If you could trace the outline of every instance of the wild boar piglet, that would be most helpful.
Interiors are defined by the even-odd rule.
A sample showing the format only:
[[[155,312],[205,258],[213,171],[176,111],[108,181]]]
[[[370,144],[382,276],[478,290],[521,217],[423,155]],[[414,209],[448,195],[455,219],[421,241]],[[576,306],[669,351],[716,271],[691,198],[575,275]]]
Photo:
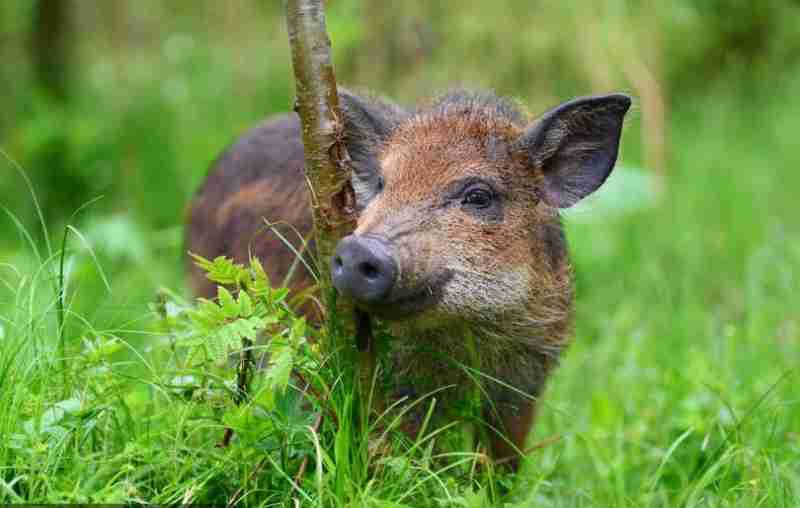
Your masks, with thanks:
[[[475,385],[461,365],[477,368],[485,399],[485,417],[498,431],[491,441],[494,456],[515,458],[524,445],[544,384],[569,339],[573,297],[571,269],[559,212],[595,191],[605,182],[616,162],[623,120],[632,102],[623,94],[579,98],[560,105],[531,122],[513,103],[489,93],[454,91],[412,111],[383,100],[365,99],[343,90],[339,98],[344,121],[344,140],[353,165],[352,184],[359,213],[355,232],[341,240],[329,266],[335,288],[367,313],[386,321],[401,340],[392,351],[391,372],[404,391],[420,395],[442,386],[453,386],[440,395],[442,411]],[[289,223],[306,236],[312,225],[303,166],[303,152],[299,122],[294,114],[268,120],[245,135],[218,158],[193,202],[187,230],[187,249],[206,257],[225,255],[244,263],[251,254],[260,258],[273,281],[283,281],[296,256],[277,236],[265,229],[263,220]],[[190,275],[196,294],[213,297],[214,287],[192,266]],[[297,269],[288,284],[295,292],[311,285],[309,274]]]

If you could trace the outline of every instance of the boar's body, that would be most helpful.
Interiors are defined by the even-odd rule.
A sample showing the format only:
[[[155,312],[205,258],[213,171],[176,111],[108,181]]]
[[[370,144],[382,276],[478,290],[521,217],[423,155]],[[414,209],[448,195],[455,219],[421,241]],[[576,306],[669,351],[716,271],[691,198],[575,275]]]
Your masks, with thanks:
[[[313,280],[302,264],[296,264],[293,250],[302,251],[302,243],[297,236],[308,238],[312,229],[310,203],[304,176],[303,148],[299,120],[295,114],[270,119],[246,133],[214,162],[206,179],[192,202],[186,233],[186,244],[189,251],[210,259],[219,256],[232,257],[237,263],[247,263],[251,255],[262,260],[266,272],[273,284],[281,284],[291,267],[295,266],[292,278],[287,285],[296,292],[312,285]],[[202,271],[189,260],[188,264],[189,282],[196,295],[211,298],[216,295],[216,285],[207,279]],[[276,224],[272,227],[282,234],[277,235],[265,221]],[[292,248],[286,245],[287,241],[292,243]]]
[[[494,456],[516,456],[534,419],[535,402],[568,339],[572,310],[571,271],[558,209],[570,206],[602,185],[616,161],[622,121],[631,101],[623,95],[584,98],[563,104],[530,124],[516,106],[491,94],[477,94],[458,91],[412,112],[382,101],[366,101],[347,92],[341,94],[345,142],[353,163],[352,183],[359,213],[355,233],[342,240],[331,262],[333,284],[364,310],[386,321],[402,341],[393,349],[392,372],[398,385],[419,395],[447,386],[438,399],[457,402],[478,378],[485,397],[485,416],[500,432],[492,441]],[[295,256],[282,241],[263,227],[263,220],[288,222],[306,235],[312,227],[302,168],[302,148],[297,118],[289,115],[254,128],[220,157],[194,202],[188,228],[188,249],[206,257],[226,255],[244,263],[251,253],[260,258],[273,281],[282,281]],[[212,296],[212,286],[193,268],[192,285],[199,295]],[[310,285],[309,275],[300,270],[289,285],[296,290]]]

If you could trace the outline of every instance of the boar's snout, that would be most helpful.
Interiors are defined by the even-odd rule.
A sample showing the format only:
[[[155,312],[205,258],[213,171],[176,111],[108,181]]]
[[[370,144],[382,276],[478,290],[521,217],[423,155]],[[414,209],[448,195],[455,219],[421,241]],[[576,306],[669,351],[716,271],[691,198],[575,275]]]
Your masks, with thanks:
[[[332,281],[337,290],[349,296],[357,302],[369,304],[379,303],[389,295],[395,283],[398,272],[397,262],[393,256],[387,241],[377,236],[365,235],[349,235],[339,242],[331,263]]]

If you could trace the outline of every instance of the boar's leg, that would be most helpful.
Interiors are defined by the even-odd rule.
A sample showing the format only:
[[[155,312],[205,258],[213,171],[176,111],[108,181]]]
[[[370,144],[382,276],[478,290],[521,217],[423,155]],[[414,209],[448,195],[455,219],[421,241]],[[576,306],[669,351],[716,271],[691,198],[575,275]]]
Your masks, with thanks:
[[[525,449],[526,438],[535,418],[536,410],[536,402],[532,400],[524,400],[514,404],[500,403],[493,408],[485,410],[487,419],[496,431],[492,431],[490,441],[492,456],[499,461],[508,462],[513,470],[518,469],[521,454]]]
[[[260,259],[272,284],[276,286],[281,285],[292,267],[296,266],[292,278],[286,282],[295,295],[314,285],[314,279],[302,264],[297,264],[295,251],[303,251],[303,246],[294,231],[304,238],[309,238],[312,228],[310,201],[303,171],[303,148],[300,136],[300,124],[295,114],[267,120],[249,131],[223,153],[212,165],[208,176],[191,203],[186,231],[185,250],[213,259],[218,256],[231,257],[236,263],[248,263],[251,256]],[[189,281],[195,295],[210,298],[216,297],[216,285],[187,257]],[[319,313],[309,300],[300,310],[313,321],[319,319]],[[314,250],[313,241],[307,245],[305,259],[309,261]],[[265,221],[281,224],[270,228]],[[292,249],[284,243],[284,239],[292,243]]]

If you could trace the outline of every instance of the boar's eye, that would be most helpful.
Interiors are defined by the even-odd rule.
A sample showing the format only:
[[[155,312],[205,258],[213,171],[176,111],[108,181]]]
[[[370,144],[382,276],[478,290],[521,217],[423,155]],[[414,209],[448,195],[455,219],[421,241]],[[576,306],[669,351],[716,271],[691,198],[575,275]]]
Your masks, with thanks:
[[[467,213],[482,222],[491,223],[500,223],[503,218],[503,200],[504,196],[502,188],[498,189],[497,184],[475,176],[470,176],[465,178],[451,182],[446,188],[444,195],[445,200],[441,206],[459,206],[462,211]]]
[[[480,187],[472,187],[474,188],[467,189],[464,194],[462,200],[462,205],[468,206],[473,208],[482,209],[490,207],[492,204],[494,197],[490,190]]]

